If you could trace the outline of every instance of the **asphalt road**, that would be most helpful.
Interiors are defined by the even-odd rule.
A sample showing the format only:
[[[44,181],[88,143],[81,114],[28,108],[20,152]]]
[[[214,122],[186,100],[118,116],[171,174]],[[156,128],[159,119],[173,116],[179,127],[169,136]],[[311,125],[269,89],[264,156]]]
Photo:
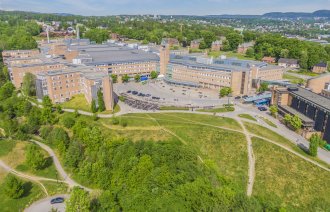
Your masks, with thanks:
[[[62,197],[66,198],[70,197],[66,194],[61,194],[63,195],[57,195],[40,200],[32,204],[32,205],[23,211],[28,212],[50,212],[52,208],[57,209],[58,212],[65,212],[65,202],[63,203],[52,204],[50,203],[51,199],[58,197]]]

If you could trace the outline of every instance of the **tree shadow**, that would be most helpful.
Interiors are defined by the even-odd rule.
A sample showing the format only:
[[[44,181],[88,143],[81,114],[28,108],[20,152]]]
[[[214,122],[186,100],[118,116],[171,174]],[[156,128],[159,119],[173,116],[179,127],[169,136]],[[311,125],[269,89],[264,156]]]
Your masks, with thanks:
[[[23,185],[24,192],[21,197],[22,199],[22,197],[26,197],[30,195],[31,193],[31,189],[33,188],[33,184],[30,182],[25,182]]]
[[[53,160],[52,157],[48,157],[45,159],[45,163],[43,167],[41,168],[44,169],[49,167],[53,164]]]
[[[302,143],[299,143],[297,146],[307,154],[309,154],[309,148]]]

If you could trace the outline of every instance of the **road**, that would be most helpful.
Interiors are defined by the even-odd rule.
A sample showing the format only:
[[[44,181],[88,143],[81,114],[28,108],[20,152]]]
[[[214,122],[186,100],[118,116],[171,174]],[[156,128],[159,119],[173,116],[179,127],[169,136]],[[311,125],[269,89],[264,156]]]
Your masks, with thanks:
[[[52,207],[54,209],[57,209],[58,212],[65,212],[65,203],[51,204],[50,203],[51,199],[58,197],[62,197],[66,198],[70,197],[66,194],[59,194],[61,195],[57,195],[50,197],[45,198],[34,203],[26,209],[23,211],[28,212],[47,212],[51,211]]]

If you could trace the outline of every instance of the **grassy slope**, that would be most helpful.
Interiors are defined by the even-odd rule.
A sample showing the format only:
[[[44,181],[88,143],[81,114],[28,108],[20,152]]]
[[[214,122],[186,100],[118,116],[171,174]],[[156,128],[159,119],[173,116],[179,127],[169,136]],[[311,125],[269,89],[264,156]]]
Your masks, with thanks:
[[[253,138],[253,147],[256,160],[256,174],[253,195],[269,198],[277,198],[273,196],[275,195],[282,200],[286,208],[298,211],[301,210],[307,211],[307,207],[312,211],[316,211],[320,207],[326,210],[330,208],[330,190],[328,186],[330,183],[330,173],[319,168],[314,165],[309,163],[294,155],[287,152],[279,147],[257,138]],[[323,202],[322,206],[312,202],[317,201]]]
[[[47,158],[47,167],[41,170],[34,170],[28,166],[25,162],[25,152],[28,145],[34,145],[34,144],[27,142],[20,141],[6,140],[0,140],[0,157],[5,163],[11,167],[12,167],[18,171],[24,172],[25,173],[43,177],[56,179],[56,169],[50,157]],[[48,156],[46,152],[42,150],[46,158]]]
[[[244,124],[249,132],[250,132],[256,135],[272,140],[276,142],[284,145],[299,153],[304,156],[316,161],[326,167],[330,168],[330,165],[318,159],[319,158],[312,157],[306,152],[298,147],[290,141],[284,137],[264,127],[259,125],[246,122],[244,122]]]

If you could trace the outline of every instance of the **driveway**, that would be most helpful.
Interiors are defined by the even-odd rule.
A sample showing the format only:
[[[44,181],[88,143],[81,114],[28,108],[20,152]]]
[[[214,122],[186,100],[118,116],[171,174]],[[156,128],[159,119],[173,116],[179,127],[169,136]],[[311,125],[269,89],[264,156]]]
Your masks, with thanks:
[[[58,212],[65,212],[65,202],[63,203],[54,204],[50,204],[51,199],[58,197],[64,197],[66,200],[69,196],[67,194],[63,194],[61,195],[57,195],[40,200],[32,204],[32,205],[23,211],[28,212],[47,212],[51,211],[52,208],[57,209]]]

